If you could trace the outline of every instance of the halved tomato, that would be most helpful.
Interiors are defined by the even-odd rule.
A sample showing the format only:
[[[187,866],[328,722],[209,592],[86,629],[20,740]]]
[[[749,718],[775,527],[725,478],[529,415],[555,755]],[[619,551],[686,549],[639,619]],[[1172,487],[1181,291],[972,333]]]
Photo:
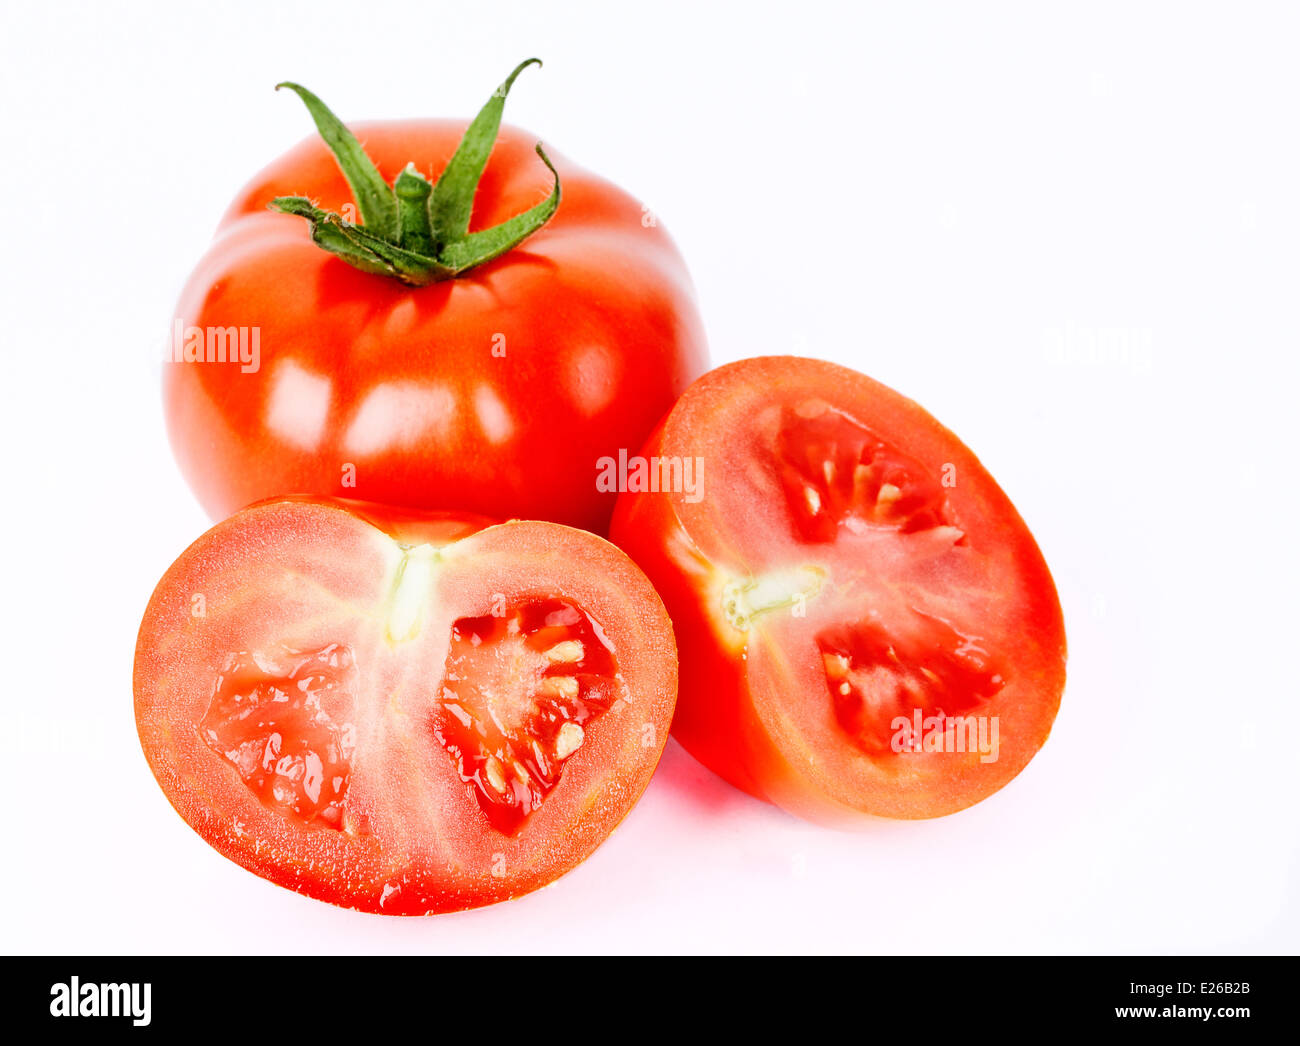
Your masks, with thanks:
[[[1015,508],[972,453],[918,405],[857,372],[821,361],[771,356],[722,366],[692,385],[653,435],[615,512],[612,535],[654,581],[674,620],[681,661],[681,690],[672,732],[694,756],[734,784],[809,819],[839,824],[871,815],[922,819],[964,809],[1008,783],[1048,738],[1064,685],[1066,645],[1060,605],[1044,559]]]
[[[246,868],[278,884],[342,906],[393,914],[424,914],[476,907],[528,892],[553,880],[589,856],[634,805],[650,779],[668,735],[678,678],[672,627],[649,581],[623,553],[599,537],[557,524],[518,521],[497,525],[476,517],[422,514],[327,500],[295,498],[258,503],[213,528],[183,553],[157,586],[141,626],[135,658],[135,711],[143,750],[159,783],[176,810],[211,845]]]

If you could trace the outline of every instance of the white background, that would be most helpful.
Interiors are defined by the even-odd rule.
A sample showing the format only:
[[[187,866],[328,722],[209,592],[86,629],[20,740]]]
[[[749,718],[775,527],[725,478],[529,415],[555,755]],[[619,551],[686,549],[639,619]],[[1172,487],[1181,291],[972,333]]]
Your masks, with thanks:
[[[1300,938],[1297,898],[1296,421],[1300,270],[1300,25],[1285,5],[1195,4],[683,4],[72,4],[6,1],[0,35],[4,106],[2,213],[4,585],[2,944],[5,951],[104,952],[956,951],[1296,951]],[[918,399],[974,448],[1019,506],[1052,566],[1064,604],[1071,651],[1069,684],[1051,741],[1018,780],[971,811],[929,823],[880,823],[857,835],[811,828],[728,788],[672,744],[646,797],[598,854],[550,889],[479,913],[406,921],[353,914],[277,889],[215,854],[172,812],[149,774],[134,732],[130,681],[135,630],[154,583],[207,522],[174,466],[163,431],[156,360],[179,288],[229,200],[252,173],[311,130],[300,104],[270,88],[285,77],[309,84],[347,119],[472,114],[520,58],[544,58],[511,95],[506,117],[645,200],[674,234],[695,275],[715,361],[791,351],[850,364]]]

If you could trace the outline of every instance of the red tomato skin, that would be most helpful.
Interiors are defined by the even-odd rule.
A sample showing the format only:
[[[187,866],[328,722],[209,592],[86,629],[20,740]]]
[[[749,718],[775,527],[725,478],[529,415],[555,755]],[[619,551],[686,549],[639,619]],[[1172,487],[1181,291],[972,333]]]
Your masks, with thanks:
[[[325,144],[313,137],[296,146],[256,177],[235,201],[178,300],[163,378],[165,417],[174,454],[201,503],[215,520],[266,497],[291,494],[349,497],[413,508],[466,510],[498,518],[542,518],[604,533],[616,494],[596,490],[598,459],[635,447],[706,364],[706,343],[689,274],[671,239],[632,196],[552,153],[564,194],[557,213],[545,227],[512,251],[455,279],[418,289],[359,271],[311,243],[306,221],[266,209],[275,195],[303,195],[340,212],[352,197]],[[497,223],[537,203],[549,189],[549,174],[533,152],[536,137],[504,125],[477,193],[471,232]],[[410,160],[432,178],[447,164],[466,125],[429,120],[356,125],[353,129],[389,182]],[[228,362],[174,362],[177,324],[183,333],[244,328],[259,347],[256,368]]]
[[[1048,657],[1032,668],[1041,699],[1022,716],[1030,742],[1003,762],[996,785],[971,775],[931,783],[923,790],[871,796],[869,811],[831,794],[817,773],[797,764],[773,739],[761,707],[771,696],[754,691],[742,643],[725,641],[711,602],[718,594],[709,588],[707,559],[676,510],[679,496],[671,493],[626,493],[620,496],[611,524],[610,538],[638,564],[654,584],[673,620],[680,662],[680,684],[671,733],[692,756],[737,788],[808,821],[840,829],[858,830],[881,816],[899,819],[926,819],[968,808],[1004,785],[1025,766],[1048,736],[1065,684],[1066,645],[1064,621],[1055,586],[1037,544],[1015,508],[969,450],[918,405],[870,379],[830,364],[787,357],[770,357],[723,365],[698,381],[696,387],[727,387],[732,375],[747,367],[766,388],[781,388],[786,378],[782,366],[825,368],[831,379],[825,388],[834,389],[836,375],[848,375],[877,389],[889,418],[905,418],[928,437],[945,441],[947,454],[964,475],[983,475],[1001,522],[999,541],[1024,568],[1028,607],[1023,622],[1027,631],[1041,638]],[[683,409],[683,400],[652,432],[640,455],[646,459],[683,454],[680,431],[674,444],[666,433]],[[738,531],[746,528],[746,520],[733,521]],[[729,537],[712,535],[726,546]],[[709,449],[704,439],[696,450]]]

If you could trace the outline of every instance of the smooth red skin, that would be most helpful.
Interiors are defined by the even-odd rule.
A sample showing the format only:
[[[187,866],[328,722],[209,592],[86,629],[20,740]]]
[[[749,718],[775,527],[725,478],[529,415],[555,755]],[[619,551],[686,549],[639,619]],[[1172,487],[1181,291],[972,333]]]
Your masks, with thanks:
[[[616,495],[596,490],[597,460],[637,446],[706,363],[706,344],[688,271],[671,240],[635,198],[549,151],[562,180],[562,202],[549,224],[512,251],[453,280],[418,289],[359,271],[312,244],[306,220],[266,210],[276,195],[303,195],[336,212],[351,204],[351,193],[324,143],[311,137],[259,174],[237,198],[181,295],[174,315],[187,327],[259,327],[261,366],[248,375],[230,363],[170,363],[164,367],[164,403],[169,436],[181,470],[214,520],[254,501],[286,494],[341,496],[410,507],[462,509],[498,518],[542,518],[604,533]],[[496,224],[543,200],[551,186],[550,175],[534,151],[537,137],[504,125],[477,192],[470,231]],[[427,120],[355,125],[354,130],[389,183],[410,160],[432,179],[445,167],[465,127],[463,122]],[[381,389],[360,429],[349,433],[368,396]]]
[[[669,493],[626,493],[621,495],[611,524],[611,539],[628,553],[654,583],[674,622],[681,678],[671,733],[695,758],[736,787],[807,820],[837,828],[858,828],[875,816],[917,820],[953,813],[987,797],[1016,775],[1048,738],[1065,683],[1066,643],[1063,618],[1054,583],[1036,543],[1015,508],[970,450],[916,403],[861,375],[852,375],[878,392],[877,408],[889,424],[878,431],[887,439],[908,426],[920,441],[944,447],[944,460],[955,463],[961,475],[980,478],[991,516],[986,522],[1022,565],[1031,608],[1024,620],[1025,630],[1041,638],[1047,657],[1035,668],[1038,690],[1033,706],[1020,711],[1025,738],[1002,738],[1003,757],[996,780],[958,773],[922,794],[871,795],[851,805],[819,785],[818,773],[832,772],[838,761],[859,757],[846,741],[843,751],[819,753],[824,764],[812,773],[797,765],[774,739],[760,709],[794,696],[769,693],[767,680],[753,681],[744,658],[745,646],[723,642],[700,575],[681,569],[683,552],[710,561],[701,544],[720,550],[765,543],[768,539],[754,532],[752,515],[729,519],[723,532],[692,533],[679,514],[681,495]],[[823,368],[822,395],[834,404],[848,370],[832,364],[787,357],[766,357],[724,365],[700,379],[654,431],[641,453],[645,457],[685,453],[681,442],[696,439],[689,429],[666,447],[667,429],[679,426],[684,407],[706,387],[741,399],[783,389],[795,366]],[[709,438],[700,438],[691,451],[709,459]],[[720,477],[706,473],[704,495]]]
[[[517,521],[501,524],[460,512],[419,513],[348,500],[296,497],[256,503],[215,526],[184,551],[156,587],[139,630],[134,669],[135,717],[144,754],[169,803],[204,840],[232,861],[281,886],[337,905],[383,915],[425,915],[473,908],[520,896],[550,883],[588,857],[618,825],[645,791],[666,742],[676,693],[677,663],[671,622],[648,580],[620,550],[590,533],[548,523]],[[371,757],[398,795],[398,819],[387,831],[348,839],[341,832],[302,826],[263,806],[222,758],[202,741],[196,727],[209,703],[220,656],[247,634],[275,633],[285,598],[268,590],[257,569],[305,549],[316,570],[309,577],[275,574],[367,602],[377,583],[372,543],[364,522],[403,544],[452,545],[437,599],[447,619],[486,612],[500,588],[529,598],[561,594],[578,602],[608,628],[629,693],[629,705],[595,723],[553,792],[512,837],[497,834],[455,773],[451,759],[416,732],[429,726],[418,700],[397,719],[396,734]],[[408,655],[435,680],[443,662],[415,648]],[[208,597],[207,624],[191,617],[191,599],[199,591]],[[229,556],[250,560],[248,570],[230,572]],[[214,650],[208,627],[230,643]]]

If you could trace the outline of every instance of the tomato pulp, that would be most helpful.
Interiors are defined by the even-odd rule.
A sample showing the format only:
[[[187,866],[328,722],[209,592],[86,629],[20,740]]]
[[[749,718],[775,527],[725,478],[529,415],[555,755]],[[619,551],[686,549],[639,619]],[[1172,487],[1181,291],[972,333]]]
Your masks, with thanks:
[[[673,616],[681,659],[681,688],[673,732],[694,756],[737,786],[809,819],[844,825],[868,815],[923,819],[960,810],[990,795],[1019,773],[1048,737],[1064,686],[1066,643],[1060,606],[1045,560],[1013,505],[972,453],[918,405],[855,371],[807,358],[770,357],[722,366],[695,383],[672,410],[642,452],[659,490],[622,494],[610,533],[653,580]],[[694,462],[699,490],[685,491],[671,481]]]
[[[217,525],[181,555],[156,588],[140,629],[135,662],[135,708],[140,741],[155,776],[174,808],[212,847],[260,876],[313,897],[369,912],[422,914],[476,907],[528,892],[553,880],[591,854],[633,806],[650,779],[668,734],[677,684],[672,626],[648,580],[621,551],[594,535],[546,522],[494,524],[468,515],[429,516],[343,502],[297,498],[258,503]]]

